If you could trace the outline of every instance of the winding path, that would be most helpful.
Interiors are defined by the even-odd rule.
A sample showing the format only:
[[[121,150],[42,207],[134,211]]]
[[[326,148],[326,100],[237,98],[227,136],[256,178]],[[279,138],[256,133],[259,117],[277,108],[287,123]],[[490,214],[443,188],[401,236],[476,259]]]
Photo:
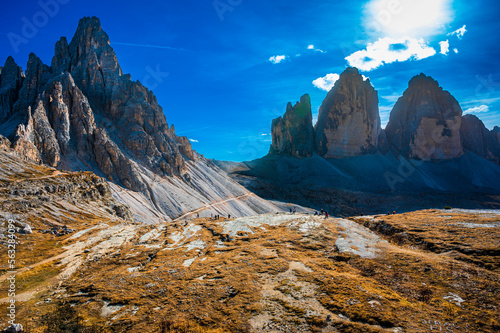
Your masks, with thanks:
[[[221,204],[223,204],[231,201],[238,200],[243,198],[253,196],[257,196],[253,193],[249,193],[242,195],[224,200],[202,207],[196,209],[188,212],[177,218],[172,221],[176,222],[183,219],[187,216],[194,214]]]

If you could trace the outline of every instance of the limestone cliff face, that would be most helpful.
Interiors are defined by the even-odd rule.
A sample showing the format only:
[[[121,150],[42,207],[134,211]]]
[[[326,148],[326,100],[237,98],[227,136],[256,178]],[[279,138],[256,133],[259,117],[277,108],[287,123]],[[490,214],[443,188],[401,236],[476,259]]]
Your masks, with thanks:
[[[388,141],[397,152],[405,157],[426,160],[443,160],[458,157],[463,154],[463,148],[460,133],[462,117],[462,111],[456,99],[448,92],[443,90],[435,80],[421,73],[410,80],[408,88],[397,102],[391,112],[389,122],[385,130]]]
[[[349,68],[341,74],[340,78],[324,100],[319,112],[318,121],[315,128],[315,144],[318,154],[323,157],[329,158],[355,156],[375,152],[378,145],[379,136],[381,131],[378,107],[378,97],[377,93],[368,80],[364,80],[356,68]]]
[[[494,134],[488,130],[480,119],[473,115],[465,115],[462,119],[461,127],[460,131],[464,148],[474,153],[495,163],[500,163],[500,144]]]
[[[500,127],[496,126],[495,126],[491,132],[496,139],[499,143],[500,145]]]
[[[111,47],[108,36],[102,29],[98,19],[85,17],[81,20],[69,46],[64,36],[56,44],[51,66],[44,65],[36,55],[30,54],[25,77],[20,68],[10,56],[2,70],[0,90],[0,119],[4,124],[0,129],[1,134],[12,140],[12,148],[36,161],[41,161],[51,166],[69,169],[89,169],[101,172],[109,179],[136,191],[142,191],[147,188],[136,169],[137,162],[161,176],[181,175],[185,168],[185,162],[195,158],[188,139],[178,137],[168,125],[162,109],[158,104],[155,96],[138,81],[131,81],[130,75],[123,75],[115,53]]]
[[[23,83],[24,78],[24,74],[22,68],[16,64],[13,58],[9,56],[0,71],[0,123],[4,121],[13,115],[13,107],[15,102],[18,98],[19,92]]]
[[[271,129],[272,137],[272,143],[269,154],[276,154],[292,156],[300,158],[312,156],[314,152],[311,104],[310,97],[306,93],[293,107],[291,103],[288,103],[286,111],[283,117],[280,117],[273,120]]]

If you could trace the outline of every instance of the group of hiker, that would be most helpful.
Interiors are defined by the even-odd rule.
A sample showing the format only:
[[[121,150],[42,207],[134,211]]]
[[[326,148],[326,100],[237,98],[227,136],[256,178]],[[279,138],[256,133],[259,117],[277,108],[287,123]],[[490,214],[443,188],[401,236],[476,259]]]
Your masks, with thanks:
[[[213,220],[219,220],[221,217],[221,215],[217,214],[213,215],[215,214],[212,213],[210,218]],[[198,212],[196,215],[196,218],[200,218],[200,214]],[[227,219],[230,219],[231,217],[231,216],[229,213],[227,216]]]
[[[315,212],[315,214],[313,215],[318,216],[324,216],[326,220],[329,216],[328,211],[326,211],[322,209],[321,208],[320,212]]]
[[[221,215],[217,214],[214,215],[212,212],[211,217],[211,219],[215,220],[219,220],[221,217]],[[231,219],[231,215],[229,213],[227,216],[227,219]],[[197,216],[199,219],[199,214]]]

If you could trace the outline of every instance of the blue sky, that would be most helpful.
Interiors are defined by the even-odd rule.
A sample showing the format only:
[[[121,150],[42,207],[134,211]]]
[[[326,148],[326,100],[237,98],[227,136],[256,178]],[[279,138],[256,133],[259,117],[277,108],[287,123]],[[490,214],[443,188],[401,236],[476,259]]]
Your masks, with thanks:
[[[36,53],[46,64],[50,64],[56,42],[60,36],[72,37],[81,16],[96,16],[100,18],[124,71],[153,90],[164,109],[169,124],[174,124],[178,133],[192,139],[194,148],[209,158],[240,161],[264,156],[269,149],[271,120],[283,114],[288,101],[295,102],[305,93],[311,94],[314,116],[335,79],[348,65],[355,65],[369,78],[379,94],[382,125],[386,124],[392,106],[405,89],[411,77],[422,72],[433,77],[457,98],[465,112],[474,112],[490,129],[500,124],[500,19],[500,4],[495,0],[463,1],[438,0],[306,1],[223,0],[149,1],[101,1],[53,0],[31,1],[22,0],[4,3],[0,19],[0,63],[10,54],[24,69],[30,52]],[[12,33],[22,37],[25,21],[38,24],[39,28],[19,45],[12,45]]]

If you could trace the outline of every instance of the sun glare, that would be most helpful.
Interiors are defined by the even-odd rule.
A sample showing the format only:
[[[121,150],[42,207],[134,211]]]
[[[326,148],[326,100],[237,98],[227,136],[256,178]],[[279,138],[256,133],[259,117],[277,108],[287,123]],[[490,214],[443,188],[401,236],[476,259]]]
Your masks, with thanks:
[[[365,20],[364,24],[369,34],[376,36],[391,37],[395,38],[403,36],[417,38],[424,37],[429,37],[441,32],[446,24],[450,23],[453,19],[453,12],[451,8],[451,0],[372,0],[367,4],[365,12]]]

